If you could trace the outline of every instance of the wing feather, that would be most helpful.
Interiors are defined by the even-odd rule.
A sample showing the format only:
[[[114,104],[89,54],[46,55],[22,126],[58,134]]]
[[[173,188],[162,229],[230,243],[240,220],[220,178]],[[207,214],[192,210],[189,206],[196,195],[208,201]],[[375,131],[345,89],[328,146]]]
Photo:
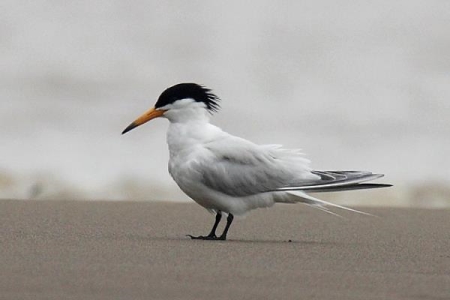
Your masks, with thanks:
[[[232,140],[229,139],[205,145],[211,154],[209,159],[198,162],[198,170],[201,170],[203,184],[216,191],[232,196],[237,197],[248,196],[276,190],[285,187],[306,183],[311,184],[320,177],[311,173],[309,166],[309,161],[296,151],[291,151],[283,149],[275,145],[268,145],[260,146],[234,136]]]
[[[201,182],[212,190],[234,197],[244,197],[267,192],[290,191],[320,192],[382,187],[388,185],[360,185],[360,183],[380,178],[383,174],[375,174],[363,171],[314,171],[309,166],[309,161],[297,150],[286,150],[277,145],[256,145],[246,140],[235,137],[228,138],[204,145],[210,154],[208,159],[198,160],[194,166],[201,174]]]

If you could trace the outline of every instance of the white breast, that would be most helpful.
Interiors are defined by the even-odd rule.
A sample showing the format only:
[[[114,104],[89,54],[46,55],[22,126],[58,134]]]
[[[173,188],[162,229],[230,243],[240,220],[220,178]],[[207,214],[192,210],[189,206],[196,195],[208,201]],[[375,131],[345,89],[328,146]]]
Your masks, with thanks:
[[[195,170],[190,166],[200,160],[208,158],[211,154],[208,149],[205,148],[205,144],[219,138],[224,134],[220,128],[205,122],[194,121],[186,123],[171,123],[167,133],[167,141],[169,148],[170,156],[168,169],[172,177],[177,184],[188,196],[201,205],[208,209],[218,209],[215,204],[216,197],[212,191],[202,184],[202,174]]]

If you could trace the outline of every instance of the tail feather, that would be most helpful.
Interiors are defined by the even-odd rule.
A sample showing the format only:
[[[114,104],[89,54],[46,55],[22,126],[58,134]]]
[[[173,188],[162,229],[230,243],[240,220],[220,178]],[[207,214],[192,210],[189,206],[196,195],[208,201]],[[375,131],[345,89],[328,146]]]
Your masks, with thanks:
[[[316,209],[318,209],[324,212],[340,218],[345,219],[344,217],[332,211],[328,208],[322,205],[314,204],[305,204]]]
[[[339,205],[316,198],[301,191],[290,191],[288,193],[296,197],[296,201],[321,210],[334,215],[341,217],[341,216],[335,213],[330,211],[327,207],[327,206],[341,209],[361,214],[371,216],[375,216],[371,214],[361,211],[343,206]]]
[[[370,216],[374,216],[374,215],[364,212],[318,199],[306,193],[309,192],[328,192],[377,188],[389,187],[393,185],[387,184],[365,183],[365,182],[383,177],[383,174],[374,174],[370,172],[356,171],[312,171],[312,173],[318,176],[318,179],[305,185],[299,186],[290,186],[281,188],[276,191],[285,191],[290,195],[295,196],[291,201],[303,203],[307,205],[337,216],[342,217],[332,211],[327,207],[332,207]]]

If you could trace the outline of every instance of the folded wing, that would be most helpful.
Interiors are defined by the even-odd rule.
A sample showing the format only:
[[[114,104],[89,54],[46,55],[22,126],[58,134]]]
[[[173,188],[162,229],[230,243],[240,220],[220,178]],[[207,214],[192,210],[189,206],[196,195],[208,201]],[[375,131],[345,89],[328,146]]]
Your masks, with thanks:
[[[315,171],[309,168],[309,161],[297,152],[286,150],[276,146],[258,146],[244,140],[234,140],[230,142],[224,141],[207,145],[211,159],[199,161],[196,166],[201,174],[201,180],[204,185],[216,191],[235,197],[244,197],[267,192],[288,191],[322,192],[385,187],[391,185],[362,183],[382,177],[382,174],[374,174],[370,172],[354,171]]]

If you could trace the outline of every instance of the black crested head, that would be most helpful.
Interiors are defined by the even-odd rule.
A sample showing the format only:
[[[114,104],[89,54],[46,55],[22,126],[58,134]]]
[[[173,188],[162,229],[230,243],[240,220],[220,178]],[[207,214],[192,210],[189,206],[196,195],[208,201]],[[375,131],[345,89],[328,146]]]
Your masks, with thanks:
[[[169,88],[164,91],[159,97],[155,105],[155,108],[160,108],[166,105],[173,103],[178,100],[189,98],[194,100],[197,102],[203,102],[206,106],[207,110],[212,113],[219,109],[219,103],[220,99],[207,88],[203,86],[193,83],[180,83]]]

